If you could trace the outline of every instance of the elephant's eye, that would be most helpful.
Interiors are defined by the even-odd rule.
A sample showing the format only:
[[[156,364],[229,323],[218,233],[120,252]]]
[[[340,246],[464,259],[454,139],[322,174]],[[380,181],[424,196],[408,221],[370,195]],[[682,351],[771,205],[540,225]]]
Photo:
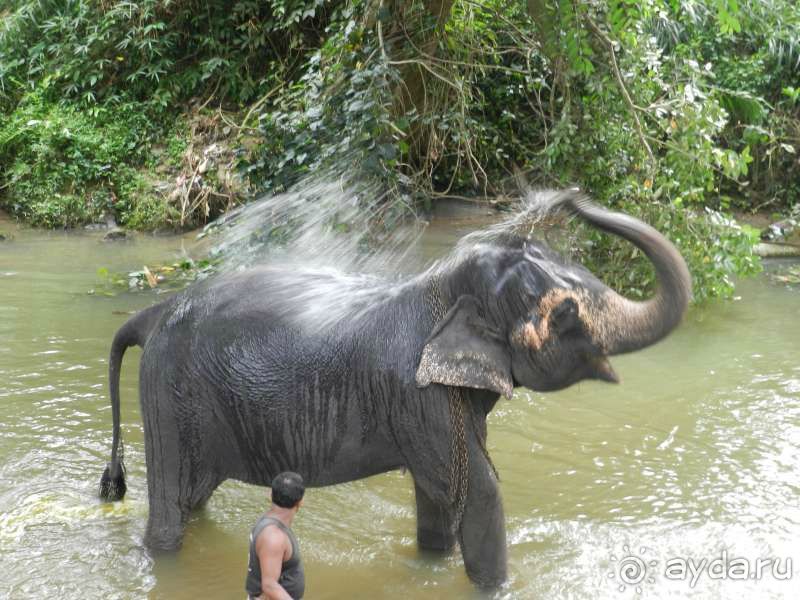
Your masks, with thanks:
[[[578,306],[573,299],[566,299],[556,307],[552,311],[550,315],[550,324],[552,328],[560,334],[564,334],[572,331],[576,331],[580,329],[582,325],[579,315],[579,311]]]

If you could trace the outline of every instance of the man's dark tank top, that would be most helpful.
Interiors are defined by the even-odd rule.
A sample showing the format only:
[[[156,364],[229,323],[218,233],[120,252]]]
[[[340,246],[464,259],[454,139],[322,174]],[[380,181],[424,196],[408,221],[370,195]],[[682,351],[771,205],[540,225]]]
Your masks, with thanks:
[[[277,525],[288,537],[292,546],[292,554],[288,561],[283,562],[280,576],[278,582],[294,600],[302,598],[304,591],[304,572],[300,555],[299,544],[291,529],[278,519],[264,515],[257,521],[250,535],[248,571],[245,586],[246,590],[251,597],[258,597],[262,592],[261,579],[262,575],[258,557],[256,553],[256,540],[264,528],[269,525]]]

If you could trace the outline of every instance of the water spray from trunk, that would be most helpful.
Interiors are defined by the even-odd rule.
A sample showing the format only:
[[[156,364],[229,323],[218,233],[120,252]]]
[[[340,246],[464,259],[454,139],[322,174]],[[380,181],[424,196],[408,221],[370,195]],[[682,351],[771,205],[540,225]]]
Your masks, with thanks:
[[[406,197],[383,189],[376,183],[350,181],[333,170],[309,176],[284,193],[260,199],[233,212],[212,224],[210,228],[219,232],[221,240],[211,253],[222,257],[222,271],[228,272],[251,266],[285,263],[310,266],[320,269],[332,268],[341,271],[380,274],[408,271],[407,255],[415,246],[426,224]]]

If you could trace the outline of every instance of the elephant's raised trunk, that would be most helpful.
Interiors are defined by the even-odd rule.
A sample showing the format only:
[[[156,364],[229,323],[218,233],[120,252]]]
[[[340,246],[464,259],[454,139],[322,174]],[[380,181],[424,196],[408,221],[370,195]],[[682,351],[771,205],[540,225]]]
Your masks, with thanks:
[[[594,204],[580,194],[571,194],[566,203],[573,211],[595,227],[626,239],[643,251],[654,265],[658,281],[658,288],[654,297],[644,302],[631,301],[608,288],[598,301],[600,342],[608,354],[619,354],[633,351],[655,343],[664,337],[679,324],[688,306],[691,296],[691,277],[685,262],[679,252],[668,240],[652,227],[630,216],[606,210]]]

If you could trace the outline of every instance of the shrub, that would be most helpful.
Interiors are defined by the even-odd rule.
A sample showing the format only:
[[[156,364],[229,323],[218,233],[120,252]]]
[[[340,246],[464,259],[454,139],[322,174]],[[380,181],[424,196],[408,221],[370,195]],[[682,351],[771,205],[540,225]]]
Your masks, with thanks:
[[[3,174],[1,203],[12,213],[33,224],[51,227],[68,227],[101,218],[107,212],[114,212],[123,187],[136,178],[134,167],[144,160],[144,150],[153,131],[152,124],[135,104],[123,104],[89,113],[72,106],[50,103],[37,93],[31,93],[22,98],[15,110],[0,125],[0,168]]]

